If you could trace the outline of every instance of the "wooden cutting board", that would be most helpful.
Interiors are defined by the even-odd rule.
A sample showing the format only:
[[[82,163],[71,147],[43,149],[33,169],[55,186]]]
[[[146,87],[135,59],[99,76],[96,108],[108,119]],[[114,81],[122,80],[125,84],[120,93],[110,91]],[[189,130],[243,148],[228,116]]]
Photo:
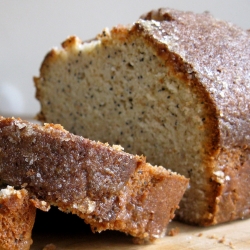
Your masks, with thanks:
[[[244,249],[250,249],[250,219],[247,220],[237,221],[216,226],[204,228],[186,225],[175,221],[170,223],[168,227],[168,232],[172,229],[180,232],[174,236],[167,236],[162,239],[157,240],[156,243],[144,245],[136,245],[132,243],[132,238],[121,233],[108,231],[106,232],[93,234],[89,231],[84,233],[69,233],[71,232],[63,233],[64,232],[58,233],[54,232],[48,233],[34,233],[33,238],[34,242],[30,250],[42,250],[46,245],[51,244],[49,250],[87,250],[85,249],[94,250],[100,249],[105,250],[112,249],[141,250],[161,250],[165,249],[170,250],[184,249],[193,250],[207,250],[211,249],[215,250],[230,249],[235,249],[239,250]]]

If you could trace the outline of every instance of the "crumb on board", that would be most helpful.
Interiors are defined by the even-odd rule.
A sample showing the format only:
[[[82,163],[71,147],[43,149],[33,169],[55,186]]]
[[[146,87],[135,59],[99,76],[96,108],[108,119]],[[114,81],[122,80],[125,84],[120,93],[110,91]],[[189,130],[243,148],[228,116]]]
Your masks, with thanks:
[[[218,243],[223,243],[224,245],[225,241],[225,236],[224,236],[220,239],[218,239]]]
[[[229,242],[229,246],[231,249],[235,249],[235,248],[232,242]]]
[[[226,242],[226,239],[224,235],[222,238],[217,237],[219,236],[212,235],[208,235],[207,238],[209,239],[213,239],[217,240],[217,242],[226,246],[228,246],[232,249],[235,249],[235,247],[231,241],[230,242]],[[201,232],[200,234],[197,235],[198,237],[202,236]]]
[[[174,227],[176,228],[171,228],[168,232],[168,236],[177,236],[175,235],[179,234],[180,230],[179,227]]]
[[[43,249],[44,250],[56,250],[56,246],[54,244],[50,243],[51,244],[47,244]]]
[[[202,237],[203,235],[203,233],[198,233],[197,237]]]
[[[218,240],[218,237],[214,235],[208,235],[207,238],[210,239],[214,239]]]

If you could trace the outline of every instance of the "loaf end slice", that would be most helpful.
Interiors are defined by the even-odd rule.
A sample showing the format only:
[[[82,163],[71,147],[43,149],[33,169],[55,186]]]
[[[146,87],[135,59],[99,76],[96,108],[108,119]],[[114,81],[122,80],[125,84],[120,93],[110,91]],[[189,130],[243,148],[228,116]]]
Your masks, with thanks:
[[[35,206],[31,202],[27,190],[23,189],[19,190],[15,190],[12,186],[8,186],[0,190],[0,250],[28,250],[33,242],[31,237],[32,229],[34,224],[36,212]]]
[[[120,146],[111,146],[99,142],[91,141],[80,136],[74,135],[65,130],[60,125],[48,124],[42,126],[17,119],[0,117],[0,177],[2,182],[19,187],[24,186],[35,199],[43,200],[49,204],[56,206],[62,211],[76,214],[90,224],[93,231],[101,231],[109,229],[121,231],[143,240],[153,240],[164,235],[168,222],[174,217],[174,213],[182,196],[188,185],[188,179],[165,169],[161,167],[154,167],[145,162],[145,158],[123,152]]]

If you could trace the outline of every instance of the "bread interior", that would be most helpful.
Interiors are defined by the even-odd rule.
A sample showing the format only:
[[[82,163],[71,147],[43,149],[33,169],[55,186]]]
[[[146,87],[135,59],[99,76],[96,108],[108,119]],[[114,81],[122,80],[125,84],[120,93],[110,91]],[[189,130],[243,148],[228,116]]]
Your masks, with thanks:
[[[82,43],[76,41],[67,45],[62,49],[54,51],[58,59],[49,64],[49,69],[44,66],[41,73],[46,72],[46,78],[38,78],[42,109],[47,121],[62,124],[64,128],[76,134],[95,140],[121,145],[125,151],[135,154],[144,154],[150,163],[163,166],[191,178],[190,187],[186,192],[182,201],[179,213],[182,217],[195,218],[193,222],[199,221],[200,217],[207,211],[208,201],[205,194],[209,188],[206,170],[206,163],[204,163],[205,145],[208,135],[204,128],[206,120],[206,114],[204,104],[198,97],[189,85],[172,73],[167,66],[167,62],[157,55],[157,51],[142,37],[131,35],[124,39],[115,34],[109,34],[106,30],[98,40]]]

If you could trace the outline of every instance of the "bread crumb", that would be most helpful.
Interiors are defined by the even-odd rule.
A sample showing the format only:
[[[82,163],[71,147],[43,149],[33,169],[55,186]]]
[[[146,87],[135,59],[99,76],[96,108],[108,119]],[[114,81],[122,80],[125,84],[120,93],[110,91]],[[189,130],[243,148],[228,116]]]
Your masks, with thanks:
[[[223,243],[224,245],[225,241],[225,236],[222,237],[222,238],[218,240],[218,243]]]
[[[196,236],[198,237],[202,237],[203,235],[204,234],[200,233]]]
[[[174,227],[176,228],[171,228],[168,233],[168,236],[177,236],[175,235],[179,234],[180,230],[179,227]]]
[[[232,243],[233,242],[229,242],[229,246],[231,249],[235,249],[235,248]]]
[[[207,238],[210,239],[217,239],[218,241],[218,237],[214,235],[208,235]]]
[[[43,249],[44,250],[56,250],[56,246],[54,244],[50,243],[51,244],[47,244]]]
[[[220,238],[214,235],[208,235],[207,238],[209,239],[213,239],[217,240],[218,243],[222,244],[231,248],[231,249],[235,249],[234,244],[233,246],[232,242],[230,242],[226,241],[226,239],[224,235],[222,238]],[[198,236],[200,235],[199,233]]]
[[[46,212],[50,210],[50,206],[47,202],[39,200],[35,198],[36,199],[30,199],[31,203],[37,208],[38,208],[43,211]]]
[[[124,149],[122,146],[118,145],[114,145],[112,146],[115,150],[119,151],[123,151]]]

